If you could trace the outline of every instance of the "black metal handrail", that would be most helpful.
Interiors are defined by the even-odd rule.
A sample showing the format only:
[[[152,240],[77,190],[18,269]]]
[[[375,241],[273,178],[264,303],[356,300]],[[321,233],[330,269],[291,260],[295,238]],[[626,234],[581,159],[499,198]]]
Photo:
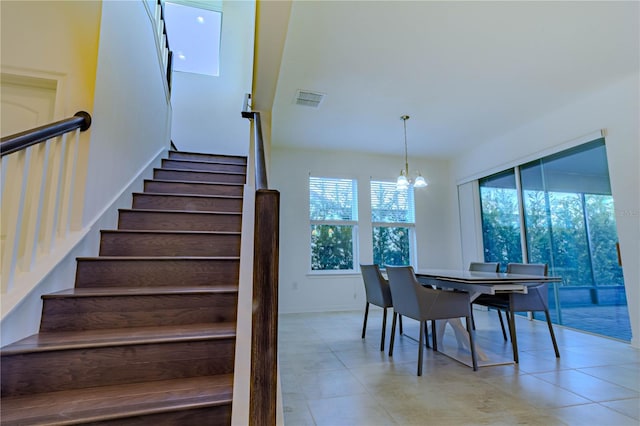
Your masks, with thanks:
[[[84,111],[80,111],[75,113],[73,117],[65,119],[8,136],[4,137],[0,140],[0,157],[22,150],[60,135],[79,129],[83,131],[87,130],[91,125],[92,120],[90,114]]]
[[[160,20],[164,22],[163,27],[163,34],[165,37],[165,46],[168,52],[167,64],[165,72],[166,72],[166,76],[169,92],[171,92],[172,83],[173,61],[173,53],[170,48],[166,22],[165,17],[164,5],[161,0],[157,0],[157,4],[159,5],[160,9]]]

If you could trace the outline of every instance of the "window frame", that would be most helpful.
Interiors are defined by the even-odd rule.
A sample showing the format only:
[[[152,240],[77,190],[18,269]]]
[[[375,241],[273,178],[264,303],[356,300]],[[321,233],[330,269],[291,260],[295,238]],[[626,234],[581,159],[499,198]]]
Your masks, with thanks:
[[[409,232],[409,265],[415,268],[417,264],[417,247],[416,224],[415,194],[415,190],[412,185],[406,189],[408,193],[408,204],[413,210],[409,216],[414,220],[411,222],[405,221],[407,222],[396,221],[390,222],[374,221],[373,218],[374,211],[373,200],[373,182],[393,185],[395,187],[396,183],[393,181],[382,179],[372,179],[370,180],[369,201],[371,212],[371,225],[372,247],[372,258],[375,259],[375,248],[373,245],[375,229],[384,227],[391,228],[408,228]],[[384,264],[380,264],[379,266],[381,270],[385,270],[386,268]]]
[[[360,273],[359,266],[359,236],[358,203],[358,179],[354,177],[334,176],[314,176],[310,174],[307,180],[308,202],[307,206],[309,209],[307,216],[309,221],[308,232],[308,245],[309,249],[308,258],[307,275],[315,276],[338,275],[351,275]],[[351,236],[352,254],[352,267],[349,269],[313,269],[312,264],[313,253],[312,248],[312,227],[317,225],[338,226],[349,226],[352,230]],[[351,199],[352,218],[347,220],[335,219],[311,219],[311,179],[334,180],[347,180],[351,181],[352,196]]]

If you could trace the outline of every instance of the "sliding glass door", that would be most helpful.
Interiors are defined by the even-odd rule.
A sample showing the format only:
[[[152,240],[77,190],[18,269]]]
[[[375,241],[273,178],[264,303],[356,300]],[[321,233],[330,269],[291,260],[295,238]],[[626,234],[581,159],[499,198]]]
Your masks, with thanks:
[[[625,340],[631,338],[622,271],[618,259],[617,238],[613,199],[611,195],[604,139],[599,139],[575,148],[525,164],[505,172],[479,180],[482,209],[483,235],[486,261],[517,261],[510,259],[526,258],[529,263],[545,263],[549,265],[549,274],[564,278],[561,284],[550,287],[550,309],[556,323]],[[518,247],[513,244],[506,250],[519,252],[496,255],[494,247],[504,241],[507,235],[504,231],[496,232],[501,222],[497,218],[511,216],[511,224],[519,222],[517,235],[525,237]],[[511,194],[509,203],[493,203],[497,192],[507,192]],[[513,193],[521,196],[517,205],[518,217],[514,218]],[[513,176],[513,183],[507,183],[503,176]],[[517,231],[511,230],[511,240]]]

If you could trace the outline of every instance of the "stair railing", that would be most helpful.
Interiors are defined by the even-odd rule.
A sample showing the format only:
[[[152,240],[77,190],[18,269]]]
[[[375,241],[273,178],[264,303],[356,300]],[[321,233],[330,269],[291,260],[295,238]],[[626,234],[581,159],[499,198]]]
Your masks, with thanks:
[[[78,183],[83,185],[84,179],[76,179],[80,146],[80,134],[91,126],[91,115],[81,110],[72,117],[2,138],[0,142],[1,172],[1,206],[0,275],[3,315],[7,313],[9,300],[14,298],[6,296],[14,289],[17,275],[31,271],[38,259],[46,256],[54,250],[57,241],[62,240],[72,231],[81,229],[83,197],[77,189]],[[20,289],[23,294],[31,289]]]
[[[279,247],[279,216],[280,196],[279,191],[268,189],[264,144],[259,112],[251,111],[249,105],[250,95],[246,94],[242,116],[253,121],[255,156],[255,209],[254,232],[253,289],[253,310],[252,323],[249,419],[251,425],[276,425],[277,387],[278,289]]]

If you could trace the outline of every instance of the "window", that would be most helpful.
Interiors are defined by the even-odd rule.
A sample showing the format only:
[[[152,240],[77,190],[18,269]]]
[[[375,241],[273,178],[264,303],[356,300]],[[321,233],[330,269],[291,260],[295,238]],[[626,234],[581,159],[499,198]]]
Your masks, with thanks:
[[[410,265],[414,248],[415,212],[413,192],[413,188],[397,189],[395,182],[371,181],[371,199],[373,242],[373,255],[374,263],[381,265]]]
[[[554,322],[579,329],[629,341],[631,334],[622,269],[618,262],[614,202],[611,192],[604,139],[598,139],[573,148],[527,163],[506,171],[480,180],[480,191],[485,261],[521,262],[524,257],[530,263],[546,263],[549,267],[549,274],[562,277],[562,284],[549,287],[550,309]],[[526,244],[522,247],[520,235],[524,235]]]
[[[519,210],[514,168],[479,180],[480,192],[483,236],[484,256],[486,262],[500,262],[502,270],[506,270],[507,263],[522,263],[520,233]]]
[[[354,271],[354,257],[357,253],[357,184],[355,180],[349,179],[309,177],[310,207],[311,255],[311,271]]]
[[[173,70],[178,71],[215,76],[219,76],[219,63],[220,41],[222,14],[220,6],[215,2],[183,1],[165,2],[165,18],[170,46],[174,54],[173,59]]]

